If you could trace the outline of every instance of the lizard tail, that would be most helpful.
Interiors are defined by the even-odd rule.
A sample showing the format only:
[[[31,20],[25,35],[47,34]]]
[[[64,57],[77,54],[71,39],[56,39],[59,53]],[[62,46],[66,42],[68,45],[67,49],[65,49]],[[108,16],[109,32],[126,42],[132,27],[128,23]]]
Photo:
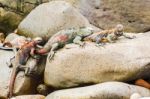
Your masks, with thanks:
[[[11,76],[9,85],[9,89],[8,98],[11,98],[13,95],[14,84],[15,82],[16,76],[18,72],[17,68],[13,68],[13,70]]]

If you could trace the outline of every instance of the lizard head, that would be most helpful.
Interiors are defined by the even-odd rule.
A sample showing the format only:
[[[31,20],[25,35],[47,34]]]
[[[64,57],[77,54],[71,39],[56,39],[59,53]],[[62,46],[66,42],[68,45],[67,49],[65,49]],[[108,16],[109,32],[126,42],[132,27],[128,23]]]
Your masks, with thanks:
[[[117,26],[116,24],[115,30],[116,28],[116,33],[114,33],[118,36],[122,36],[123,34],[124,28],[122,24],[118,24]]]
[[[39,44],[44,40],[40,37],[37,37],[32,40],[34,41],[38,44]]]

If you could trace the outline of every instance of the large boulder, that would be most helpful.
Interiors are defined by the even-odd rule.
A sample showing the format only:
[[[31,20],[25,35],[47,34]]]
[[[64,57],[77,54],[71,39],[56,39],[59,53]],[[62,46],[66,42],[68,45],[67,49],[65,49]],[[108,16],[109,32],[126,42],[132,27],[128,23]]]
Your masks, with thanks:
[[[132,94],[134,93],[138,93],[143,96],[150,96],[150,91],[148,89],[141,87],[127,84],[119,82],[108,82],[104,83],[91,86],[76,88],[69,89],[56,91],[50,94],[45,98],[48,99],[129,99]]]
[[[72,27],[78,27],[89,26],[89,23],[87,19],[83,16],[73,7],[68,3],[67,3],[64,1],[55,1],[51,2],[42,4],[37,7],[32,11],[31,12],[20,24],[18,28],[18,30],[19,34],[24,35],[30,37],[35,37],[39,36],[44,38],[46,40],[52,35],[60,30]]]
[[[15,54],[11,51],[8,51],[0,50],[0,79],[1,77],[0,82],[0,98],[6,98],[8,90],[9,80],[10,82],[10,77],[12,72],[12,68],[9,68],[7,65],[7,63],[11,62],[10,61],[10,57],[11,59],[14,55]],[[18,74],[15,82],[14,93],[15,95],[28,94],[35,93],[36,91],[36,86],[37,86],[39,82],[40,81],[36,79],[31,77],[24,76],[24,72],[19,72],[19,74]],[[36,61],[32,58],[30,58],[27,63],[26,66],[32,67],[32,66],[35,62]],[[40,64],[38,64],[38,68],[44,68],[45,64],[44,66],[44,60],[41,60]],[[41,75],[42,72],[39,71],[40,74],[37,75]]]
[[[127,31],[134,32],[142,32],[149,31],[150,29],[150,5],[150,1],[148,0],[111,0],[62,0],[68,2],[75,6],[77,8],[78,8],[81,13],[88,18],[89,21],[96,26],[103,29],[111,28],[115,26],[116,24],[121,23],[125,25],[127,27],[125,28]],[[51,1],[58,1],[56,0],[48,0]],[[142,7],[142,11],[141,9]]]
[[[47,60],[44,76],[44,80],[47,85],[59,88],[63,88],[77,86],[87,84],[99,83],[107,81],[115,80],[116,81],[129,81],[137,79],[142,77],[149,78],[150,78],[150,74],[149,69],[150,71],[150,64],[149,66],[150,60],[150,45],[149,47],[150,39],[150,33],[146,33],[145,35],[143,34],[137,34],[135,39],[130,39],[120,38],[116,43],[108,44],[104,46],[100,47],[95,46],[95,43],[89,43],[87,42],[84,48],[79,47],[78,45],[72,44],[67,45],[62,49],[58,50],[55,55],[53,60],[49,60],[49,57]]]

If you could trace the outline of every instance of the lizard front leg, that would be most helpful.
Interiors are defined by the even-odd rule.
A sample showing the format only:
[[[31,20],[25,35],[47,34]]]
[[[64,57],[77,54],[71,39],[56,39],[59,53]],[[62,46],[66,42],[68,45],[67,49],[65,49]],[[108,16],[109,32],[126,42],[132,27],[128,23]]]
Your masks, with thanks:
[[[54,43],[52,46],[51,51],[50,49],[49,60],[50,60],[54,57],[55,51],[56,50],[58,49],[59,45],[59,43]]]
[[[99,35],[97,35],[96,39],[95,37],[96,41],[96,46],[99,46],[97,47],[102,46],[106,44],[101,40],[106,36],[101,34]]]
[[[73,43],[80,45],[82,48],[85,44],[86,43],[81,41],[82,39],[82,37],[80,36],[76,36],[74,40],[73,39]]]

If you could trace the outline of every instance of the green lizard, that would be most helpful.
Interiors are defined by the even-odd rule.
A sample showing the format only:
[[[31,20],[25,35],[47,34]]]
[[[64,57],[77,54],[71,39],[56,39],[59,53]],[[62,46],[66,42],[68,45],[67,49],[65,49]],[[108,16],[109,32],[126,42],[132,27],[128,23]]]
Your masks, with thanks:
[[[72,43],[79,44],[80,46],[84,46],[85,43],[83,42],[82,41],[83,38],[88,36],[92,34],[93,33],[93,29],[89,27],[83,27],[85,28],[80,28],[78,29],[72,28],[64,30],[62,30],[53,35],[48,41],[43,48],[35,52],[38,54],[45,54],[50,51],[50,54],[49,59],[50,59],[54,56],[55,52],[55,50],[56,50],[63,47],[65,44]]]

